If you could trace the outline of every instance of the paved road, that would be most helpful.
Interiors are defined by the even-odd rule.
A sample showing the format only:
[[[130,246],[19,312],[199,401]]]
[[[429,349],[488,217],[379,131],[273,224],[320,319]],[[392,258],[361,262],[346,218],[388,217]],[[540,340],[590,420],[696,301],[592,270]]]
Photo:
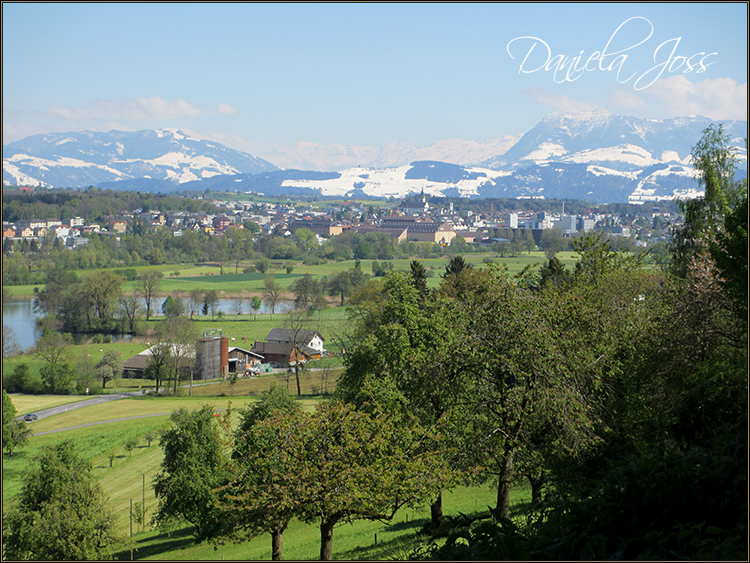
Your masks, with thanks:
[[[37,416],[39,420],[55,415],[60,414],[81,408],[130,397],[140,396],[143,392],[130,392],[126,393],[109,394],[95,397],[84,400],[37,411],[34,412]],[[17,420],[22,420],[24,415],[16,417]]]

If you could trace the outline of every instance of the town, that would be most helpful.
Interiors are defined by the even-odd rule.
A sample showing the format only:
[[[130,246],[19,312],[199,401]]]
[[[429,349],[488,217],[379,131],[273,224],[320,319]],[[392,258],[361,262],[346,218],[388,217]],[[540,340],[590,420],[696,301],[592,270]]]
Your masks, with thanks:
[[[21,251],[33,251],[49,239],[56,248],[75,248],[88,244],[92,236],[119,238],[122,234],[162,229],[176,238],[192,231],[212,236],[224,235],[229,228],[249,228],[254,236],[277,235],[292,237],[303,228],[315,234],[319,244],[344,232],[387,235],[394,244],[410,241],[448,246],[455,242],[476,247],[486,247],[496,243],[508,243],[517,252],[528,248],[531,240],[536,247],[544,248],[543,232],[559,231],[559,236],[568,238],[596,230],[616,236],[623,249],[644,248],[667,240],[669,229],[681,225],[682,215],[674,202],[662,202],[660,206],[618,205],[630,209],[625,213],[607,210],[605,206],[571,202],[566,214],[564,202],[536,202],[543,210],[533,211],[513,207],[514,200],[473,201],[471,206],[441,198],[431,199],[423,193],[406,198],[399,203],[385,201],[366,204],[356,201],[338,201],[326,206],[289,201],[285,203],[253,202],[232,199],[233,194],[227,193],[220,199],[204,195],[192,196],[215,207],[214,213],[168,210],[147,210],[124,211],[114,216],[97,217],[97,222],[88,222],[80,216],[66,218],[28,218],[2,222],[5,253],[11,252],[17,243]],[[6,189],[6,195],[33,192],[33,188]],[[476,212],[477,204],[487,208]]]

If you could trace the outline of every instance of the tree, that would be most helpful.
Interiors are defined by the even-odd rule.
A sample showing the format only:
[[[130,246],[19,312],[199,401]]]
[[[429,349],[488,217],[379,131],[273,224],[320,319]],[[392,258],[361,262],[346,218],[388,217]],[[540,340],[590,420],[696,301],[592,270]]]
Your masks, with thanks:
[[[115,534],[115,521],[107,507],[107,501],[99,484],[92,474],[91,465],[76,453],[72,441],[66,441],[51,447],[45,447],[42,453],[35,457],[23,478],[23,487],[18,499],[18,503],[3,515],[3,540],[4,558],[11,560],[95,560],[109,558],[124,541]]]
[[[184,312],[184,305],[182,299],[178,297],[174,298],[171,294],[165,300],[162,305],[161,309],[163,314],[167,317],[174,317],[181,316]]]
[[[137,448],[138,444],[138,439],[135,437],[129,437],[124,443],[124,447],[126,451],[128,451],[129,455],[132,456],[132,451]]]
[[[260,232],[260,225],[256,222],[255,222],[248,220],[243,225],[244,228],[254,235]]]
[[[423,301],[427,299],[429,295],[429,290],[427,284],[427,273],[425,268],[420,262],[413,260],[410,265],[410,269],[412,278],[412,282],[419,295],[421,300]]]
[[[739,204],[725,216],[724,230],[716,235],[716,241],[710,244],[710,252],[721,278],[721,283],[733,301],[738,321],[745,324],[745,333],[746,333],[748,294],[748,275],[747,266],[748,240],[748,201],[746,187]]]
[[[9,456],[12,456],[15,449],[28,445],[28,438],[31,432],[25,423],[26,422],[15,420],[16,410],[11,399],[4,389],[2,391],[2,425],[3,429],[2,440],[4,449],[8,452]]]
[[[303,484],[293,481],[294,477],[275,456],[275,452],[267,450],[263,441],[258,441],[254,429],[258,422],[270,418],[274,413],[282,411],[295,415],[302,415],[298,404],[293,401],[284,387],[274,382],[258,404],[241,411],[241,423],[235,434],[235,447],[232,456],[240,474],[228,485],[218,490],[217,495],[222,511],[221,520],[224,524],[214,539],[240,541],[261,533],[269,533],[271,537],[272,560],[280,560],[283,546],[282,536],[290,520],[295,515],[294,504],[282,502],[289,499],[284,491],[280,498],[278,493],[291,487],[302,488]],[[260,464],[257,452],[263,452],[265,473],[243,472],[247,463]],[[254,490],[252,498],[245,495],[250,489]],[[262,496],[258,497],[254,492],[263,489]]]
[[[146,440],[148,448],[149,447],[150,449],[152,441],[158,438],[160,434],[158,430],[154,429],[151,429],[144,434],[144,440]]]
[[[66,360],[68,348],[73,342],[72,336],[68,333],[63,335],[46,327],[45,327],[35,346],[37,355],[41,357],[49,366],[53,368],[61,361]]]
[[[296,356],[297,350],[302,348],[304,344],[301,339],[300,335],[311,312],[305,309],[299,308],[291,309],[285,316],[283,325],[289,330],[291,337],[291,343]],[[300,367],[300,359],[297,354],[294,364],[294,370],[298,396],[301,396]]]
[[[332,555],[333,531],[336,524],[357,519],[389,520],[401,506],[418,506],[439,487],[446,471],[438,459],[428,455],[410,456],[406,453],[421,437],[418,432],[404,432],[394,425],[390,416],[381,413],[372,415],[354,411],[349,405],[337,402],[320,404],[312,415],[298,411],[275,411],[270,417],[257,422],[251,432],[251,438],[243,443],[247,453],[239,460],[243,471],[222,491],[226,498],[241,502],[242,521],[252,526],[263,518],[265,530],[274,519],[279,523],[296,516],[306,521],[319,521],[321,534],[320,560],[330,560]]]
[[[237,295],[236,293],[232,299],[233,302],[235,315],[238,317],[243,314],[243,308],[246,301],[246,295],[243,289]]]
[[[544,229],[541,234],[539,245],[549,259],[553,258],[556,253],[564,250],[567,245],[563,237],[562,229],[558,228],[553,229]]]
[[[12,374],[4,375],[3,378],[3,386],[9,393],[31,392],[31,378],[28,364],[22,363],[14,367]]]
[[[8,358],[18,354],[22,351],[19,346],[16,339],[15,332],[9,325],[3,325],[3,358]]]
[[[213,290],[210,290],[204,293],[203,314],[206,315],[210,312],[213,320],[214,320],[220,301],[217,291]]]
[[[104,271],[92,274],[86,277],[83,282],[86,293],[93,304],[95,313],[102,327],[107,327],[111,321],[114,314],[115,307],[121,294],[122,277],[112,272]]]
[[[194,289],[190,291],[187,300],[187,311],[189,314],[191,320],[193,319],[193,315],[199,312],[200,308],[204,301],[203,291],[199,289]]]
[[[455,325],[462,312],[456,310],[455,303],[442,299],[423,301],[411,275],[397,273],[387,276],[383,288],[385,298],[379,311],[375,308],[367,317],[360,317],[371,328],[359,332],[364,337],[352,347],[345,357],[346,370],[338,382],[337,393],[342,400],[360,406],[373,401],[401,420],[413,414],[424,427],[431,427],[451,417],[454,406],[462,401],[462,390],[464,386],[454,351],[461,349],[461,331]],[[439,527],[442,521],[442,498],[438,490],[431,507],[434,527]]]
[[[161,341],[154,344],[151,348],[151,354],[147,366],[144,371],[144,378],[147,379],[155,380],[155,391],[158,393],[163,382],[171,377],[177,369],[175,360],[172,354],[173,345],[169,342]]]
[[[141,308],[140,300],[137,294],[134,293],[121,296],[119,299],[120,308],[123,319],[127,324],[128,331],[132,334],[135,333],[136,323],[138,316],[142,309]]]
[[[155,295],[158,291],[160,286],[160,280],[164,275],[155,270],[150,270],[139,276],[139,282],[138,289],[144,300],[146,307],[146,322],[150,319],[152,305]]]
[[[323,292],[320,283],[309,274],[304,274],[303,277],[296,279],[290,286],[290,290],[295,294],[295,306],[302,308],[306,308],[315,304],[318,298]]]
[[[253,311],[256,321],[257,319],[257,312],[261,309],[262,305],[262,301],[260,297],[258,295],[254,295],[252,299],[251,298],[250,306]]]
[[[75,382],[75,378],[73,369],[67,361],[51,364],[46,364],[40,370],[40,376],[47,392],[51,394],[57,394],[66,395],[71,393]]]
[[[692,147],[693,165],[697,173],[697,181],[704,190],[704,197],[680,201],[680,206],[685,216],[684,225],[674,231],[670,245],[672,255],[671,268],[672,273],[681,279],[686,277],[690,262],[695,256],[700,257],[707,253],[709,246],[723,228],[724,217],[739,204],[742,198],[743,184],[735,180],[736,158],[728,145],[729,139],[720,123],[717,127],[713,124],[704,130],[701,139]]]
[[[3,446],[10,456],[12,456],[15,449],[27,446],[28,444],[28,438],[31,434],[31,431],[23,421],[13,420],[3,429]]]
[[[271,267],[271,263],[270,259],[266,257],[263,257],[255,262],[255,266],[256,270],[260,272],[265,274]]]
[[[300,228],[295,232],[294,239],[302,252],[306,253],[310,253],[319,247],[316,236],[310,229],[304,228]]]
[[[122,372],[122,363],[119,354],[115,351],[108,351],[96,365],[96,370],[102,381],[102,389],[106,388],[106,383],[113,380],[117,382]]]
[[[264,278],[264,294],[267,303],[271,311],[270,310],[272,316],[275,312],[275,308],[279,301],[283,290],[281,286],[275,278],[274,275],[269,273]]]
[[[348,272],[336,272],[328,281],[329,295],[334,296],[339,296],[341,301],[341,306],[343,306],[345,297],[351,294],[352,288],[351,278]]]
[[[229,469],[216,426],[213,406],[205,405],[198,411],[190,412],[183,408],[175,411],[171,414],[168,427],[161,432],[160,442],[164,457],[154,481],[154,490],[158,504],[153,520],[160,527],[168,527],[175,522],[186,521],[195,526],[195,537],[202,540],[218,525],[218,510],[214,503],[215,494],[211,491],[229,482]]]

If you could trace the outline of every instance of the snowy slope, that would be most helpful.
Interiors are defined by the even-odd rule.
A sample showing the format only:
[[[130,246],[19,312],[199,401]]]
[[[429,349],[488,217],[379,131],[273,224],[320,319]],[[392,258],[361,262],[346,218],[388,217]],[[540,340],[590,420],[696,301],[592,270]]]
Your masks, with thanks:
[[[449,195],[463,197],[477,196],[479,187],[490,179],[510,174],[511,173],[478,168],[465,168],[443,163],[430,161],[425,166],[435,168],[446,167],[457,168],[466,173],[464,177],[456,178],[452,181],[442,181],[430,178],[428,174],[410,174],[420,163],[416,162],[409,165],[390,168],[369,168],[359,167],[342,170],[338,178],[319,180],[284,180],[282,187],[306,188],[320,191],[321,195],[330,196],[346,196],[358,193],[369,196],[402,198],[408,194],[423,192],[428,195],[437,196]]]
[[[216,143],[193,138],[176,129],[164,129],[153,131],[124,132],[120,131],[100,132],[63,133],[33,136],[3,147],[3,185],[31,184],[52,187],[83,187],[104,182],[145,178],[168,180],[181,183],[219,175],[263,172],[277,169],[272,164],[245,153],[237,151]]]

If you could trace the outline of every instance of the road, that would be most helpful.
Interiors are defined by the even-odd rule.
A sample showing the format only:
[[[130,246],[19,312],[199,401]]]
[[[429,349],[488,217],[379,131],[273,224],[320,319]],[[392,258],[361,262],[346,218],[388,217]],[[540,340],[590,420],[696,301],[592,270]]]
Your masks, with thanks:
[[[111,401],[123,399],[129,397],[141,396],[143,392],[129,392],[127,393],[120,393],[104,395],[95,397],[85,400],[41,410],[34,412],[37,416],[39,420],[55,415],[60,414],[81,408],[92,406]],[[16,417],[16,420],[23,420],[23,415]]]

